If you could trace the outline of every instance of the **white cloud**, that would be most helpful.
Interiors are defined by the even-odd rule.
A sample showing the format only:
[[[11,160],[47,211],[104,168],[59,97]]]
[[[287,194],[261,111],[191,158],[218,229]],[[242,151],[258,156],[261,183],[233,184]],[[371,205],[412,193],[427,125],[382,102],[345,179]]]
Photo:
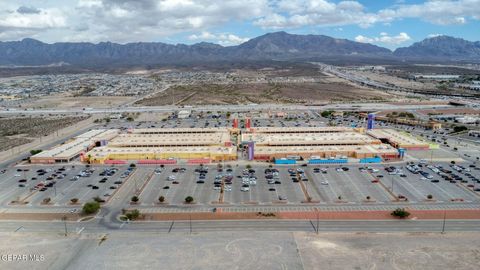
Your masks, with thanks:
[[[444,35],[442,34],[434,33],[436,34],[430,34],[426,37],[431,38],[442,36]]]
[[[227,33],[215,34],[205,31],[198,35],[194,34],[187,37],[191,40],[198,41],[214,41],[214,42],[224,46],[228,46],[240,44],[245,42],[249,40],[249,38],[242,38],[236,35]]]
[[[77,7],[84,8],[99,7],[103,6],[103,4],[101,0],[79,0],[77,4]]]
[[[0,40],[18,37],[36,37],[44,41],[73,41],[82,38],[86,41],[110,41],[122,43],[136,41],[156,41],[176,34],[189,33],[199,33],[221,29],[226,25],[238,23],[247,27],[251,24],[266,29],[284,29],[311,26],[315,27],[330,26],[337,29],[345,25],[358,25],[365,28],[376,24],[389,25],[399,20],[410,18],[426,21],[438,25],[462,25],[472,21],[480,21],[480,0],[429,0],[416,4],[407,4],[412,1],[395,0],[390,7],[380,10],[369,9],[358,0],[343,1],[339,0],[68,0],[48,0],[36,1],[14,0],[0,1]],[[399,42],[407,37],[402,36],[391,40],[384,38],[385,42]]]
[[[407,33],[403,32],[402,32],[395,36],[391,36],[387,34],[389,33],[382,32],[379,37],[367,37],[360,35],[359,35],[355,37],[355,41],[365,43],[381,43],[391,45],[398,45],[407,41],[411,40],[411,38]]]
[[[355,41],[363,43],[371,43],[375,42],[375,39],[366,37],[361,35],[359,35],[355,37]]]
[[[58,9],[54,8],[46,9],[39,9],[33,13],[31,9],[30,12],[25,12],[26,10],[20,8],[14,12],[5,12],[0,15],[0,28],[7,29],[4,31],[11,31],[21,29],[38,29],[55,28],[64,27],[66,24],[66,18],[62,11]]]
[[[468,19],[480,20],[480,0],[431,0],[418,4],[405,4],[404,1],[397,1],[397,5],[375,12],[367,12],[364,6],[357,1],[343,1],[336,3],[331,0],[281,0],[276,4],[271,5],[274,12],[269,13],[258,19],[253,23],[264,28],[279,29],[277,28],[300,27],[309,25],[324,26],[335,26],[357,24],[363,27],[368,27],[376,23],[382,23],[388,25],[393,21],[405,18],[414,18],[441,25],[462,24],[467,23]]]
[[[478,14],[480,14],[480,0],[458,0],[454,1],[450,0],[431,0],[420,4],[406,5],[400,5],[394,8],[385,9],[378,12],[379,20],[386,21],[391,21],[404,18],[416,18],[439,25],[464,24],[467,22],[467,16],[478,20]]]
[[[368,27],[377,21],[375,14],[365,12],[363,5],[356,1],[342,1],[337,4],[326,0],[282,0],[273,8],[274,12],[255,20],[254,24],[266,28],[279,29],[277,28],[300,27],[310,25],[332,26],[339,25],[357,24],[363,27]]]

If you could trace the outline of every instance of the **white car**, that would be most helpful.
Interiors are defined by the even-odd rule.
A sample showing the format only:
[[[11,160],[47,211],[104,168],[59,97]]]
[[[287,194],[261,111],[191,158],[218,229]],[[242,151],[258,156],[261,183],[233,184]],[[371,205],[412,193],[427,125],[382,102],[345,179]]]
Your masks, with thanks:
[[[249,187],[250,186],[242,186],[241,189],[241,191],[246,192],[250,190]]]
[[[157,174],[157,175],[162,173],[162,171],[157,169],[155,170],[155,174]]]
[[[14,177],[20,177],[22,175],[18,174],[15,174]]]
[[[423,180],[427,180],[427,178],[426,177],[422,177],[419,179]]]
[[[336,168],[336,169],[337,172],[341,172],[344,171],[340,168]]]
[[[324,185],[329,185],[328,181],[322,181],[321,184]]]
[[[172,181],[176,180],[176,176],[174,175],[170,175],[167,179],[168,181]]]
[[[212,189],[217,190],[221,190],[221,186],[214,186],[214,188]]]

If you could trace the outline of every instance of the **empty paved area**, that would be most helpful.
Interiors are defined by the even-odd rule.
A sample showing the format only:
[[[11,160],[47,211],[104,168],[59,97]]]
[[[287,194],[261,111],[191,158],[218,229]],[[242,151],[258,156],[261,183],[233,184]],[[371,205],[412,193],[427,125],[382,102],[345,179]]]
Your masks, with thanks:
[[[67,237],[53,234],[1,233],[0,254],[5,255],[14,254],[37,255],[40,259],[36,261],[28,260],[12,261],[5,257],[0,262],[0,269],[200,269],[260,269],[264,270],[277,269],[420,269],[480,269],[480,262],[478,256],[480,249],[477,244],[480,239],[480,235],[473,233],[449,233],[445,234],[431,233],[326,233],[315,234],[303,232],[235,232],[170,233],[172,234],[113,232],[105,236],[100,234],[86,234]]]

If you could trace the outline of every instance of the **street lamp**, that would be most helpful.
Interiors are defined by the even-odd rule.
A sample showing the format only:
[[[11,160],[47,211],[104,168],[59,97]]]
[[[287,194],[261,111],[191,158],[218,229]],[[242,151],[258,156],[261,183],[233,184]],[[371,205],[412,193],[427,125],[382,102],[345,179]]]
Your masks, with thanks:
[[[66,220],[67,222],[67,217],[65,214],[62,218],[62,219],[64,222],[64,229],[65,231],[64,234],[66,238],[68,232],[67,231],[67,227]]]
[[[444,213],[442,227],[442,232],[440,233],[444,234],[445,233],[446,219],[446,209],[444,209]]]

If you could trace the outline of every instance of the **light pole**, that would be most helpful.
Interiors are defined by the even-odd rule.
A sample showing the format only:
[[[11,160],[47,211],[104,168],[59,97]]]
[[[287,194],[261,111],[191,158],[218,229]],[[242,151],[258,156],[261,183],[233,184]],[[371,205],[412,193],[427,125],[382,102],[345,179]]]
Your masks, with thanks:
[[[64,222],[64,228],[65,232],[64,233],[65,237],[67,237],[67,232],[68,234],[67,230],[67,226],[66,221],[67,221],[67,217],[65,214],[62,218],[62,219]]]
[[[394,178],[395,177],[391,176],[392,181],[391,182],[391,191],[393,194],[394,182]]]
[[[441,233],[443,234],[445,233],[446,219],[446,209],[444,209],[444,214],[443,218],[442,231]]]
[[[189,221],[190,229],[190,235],[192,232],[192,223],[191,214],[189,215],[189,219],[190,223]]]

